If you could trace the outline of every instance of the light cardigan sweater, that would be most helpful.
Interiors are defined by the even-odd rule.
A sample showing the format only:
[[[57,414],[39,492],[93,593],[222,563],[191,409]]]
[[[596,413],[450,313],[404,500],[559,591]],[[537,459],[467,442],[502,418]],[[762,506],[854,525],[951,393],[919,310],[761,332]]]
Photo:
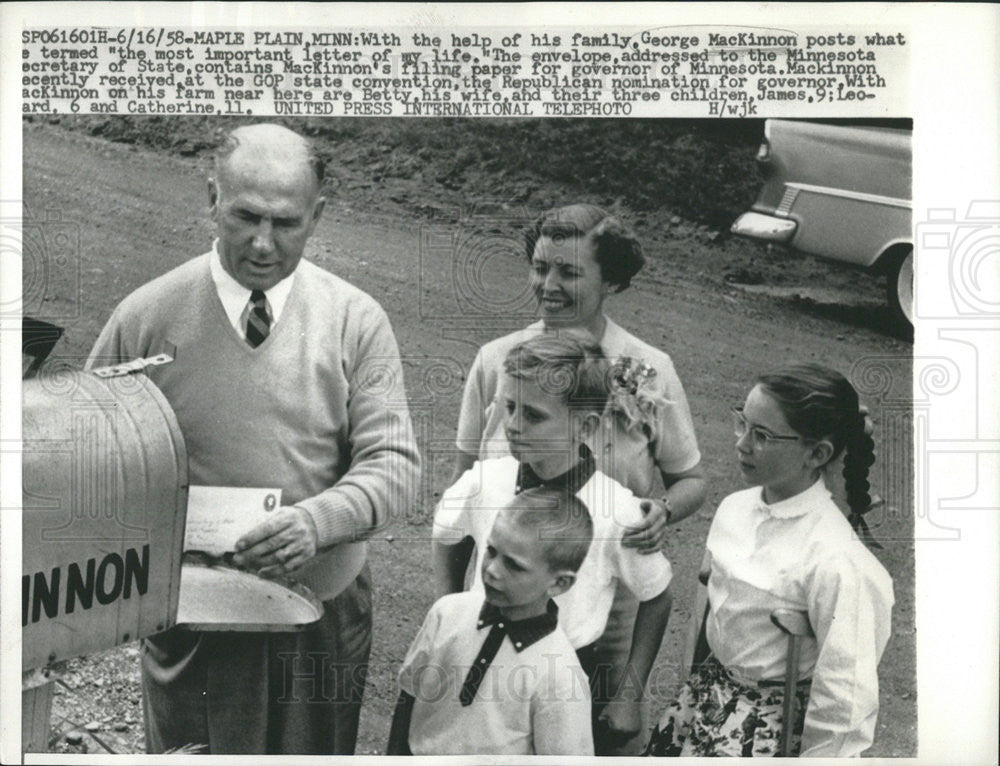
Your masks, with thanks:
[[[417,494],[419,458],[411,427],[397,346],[386,314],[373,299],[345,281],[304,260],[299,263],[281,319],[261,346],[253,350],[229,323],[210,275],[208,253],[189,261],[134,291],[117,307],[94,346],[87,367],[111,364],[174,350],[175,362],[146,369],[173,407],[188,450],[191,483],[204,485],[280,487],[283,505],[306,508],[317,526],[319,548],[360,540],[397,510],[409,507]],[[324,581],[333,579],[323,566],[329,555],[320,554],[301,569],[298,577],[324,598]]]

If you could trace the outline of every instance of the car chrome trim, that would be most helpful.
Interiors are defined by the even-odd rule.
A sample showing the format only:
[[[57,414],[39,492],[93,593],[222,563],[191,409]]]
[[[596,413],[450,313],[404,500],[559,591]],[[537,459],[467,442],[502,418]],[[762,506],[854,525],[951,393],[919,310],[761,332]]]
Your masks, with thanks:
[[[786,243],[791,240],[797,227],[797,223],[793,220],[785,218],[777,218],[773,216],[752,212],[748,212],[740,216],[731,226],[731,232],[741,236],[778,243]]]
[[[791,182],[786,183],[786,188],[849,199],[905,209],[912,209],[912,201],[879,195],[821,186]]]
[[[787,184],[781,201],[775,210],[775,213],[780,216],[786,218],[790,215],[792,208],[799,193],[799,189]]]

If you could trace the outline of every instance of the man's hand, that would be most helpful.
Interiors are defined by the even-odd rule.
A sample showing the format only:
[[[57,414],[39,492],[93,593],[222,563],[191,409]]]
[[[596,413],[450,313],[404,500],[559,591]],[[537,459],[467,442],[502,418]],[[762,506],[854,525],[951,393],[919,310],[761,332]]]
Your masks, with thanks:
[[[311,516],[305,509],[294,506],[286,506],[278,509],[271,518],[242,536],[236,543],[235,563],[243,567],[256,570],[265,575],[290,574],[316,555],[318,539],[317,529]]]
[[[661,550],[666,540],[667,518],[667,507],[663,501],[647,498],[643,498],[640,504],[644,516],[641,522],[626,529],[622,542],[622,546],[637,549],[640,553],[647,554]]]
[[[616,698],[609,701],[599,716],[599,722],[607,726],[611,742],[617,747],[622,746],[638,733],[641,727],[640,703],[636,700],[620,698]]]

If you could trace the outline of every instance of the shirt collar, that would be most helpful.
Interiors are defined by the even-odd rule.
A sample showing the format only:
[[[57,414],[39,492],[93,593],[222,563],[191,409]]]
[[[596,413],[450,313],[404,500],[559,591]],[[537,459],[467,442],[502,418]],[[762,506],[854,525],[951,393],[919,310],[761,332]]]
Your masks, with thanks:
[[[579,444],[579,461],[567,471],[549,479],[543,479],[526,463],[520,463],[516,480],[515,494],[537,487],[543,487],[549,489],[561,489],[575,495],[590,479],[596,471],[596,462],[590,449],[585,444]]]
[[[502,624],[502,628],[511,640],[516,651],[520,652],[550,634],[556,629],[558,622],[558,607],[551,598],[547,604],[545,613],[517,621],[509,620],[503,616],[498,607],[485,600],[481,609],[477,625],[477,630],[489,626]]]
[[[815,508],[820,506],[822,502],[831,499],[831,494],[827,488],[821,476],[814,484],[799,494],[772,504],[765,503],[763,499],[763,488],[761,488],[755,508],[769,517],[780,519],[791,519],[804,515]]]
[[[243,313],[246,309],[251,295],[251,290],[243,286],[224,269],[218,249],[218,240],[214,240],[209,262],[212,279],[227,316],[233,326],[239,329]],[[293,284],[294,272],[264,292],[271,314],[271,325],[278,321],[289,296]]]
[[[598,344],[603,348],[607,348],[614,349],[627,347],[631,342],[631,338],[626,331],[625,331],[610,318],[605,315],[606,322],[604,332]]]

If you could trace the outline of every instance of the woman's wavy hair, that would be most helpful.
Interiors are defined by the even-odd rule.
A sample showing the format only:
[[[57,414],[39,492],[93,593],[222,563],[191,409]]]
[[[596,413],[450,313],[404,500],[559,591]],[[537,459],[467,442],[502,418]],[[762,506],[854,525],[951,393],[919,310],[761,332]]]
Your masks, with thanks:
[[[868,478],[869,470],[874,461],[874,441],[865,431],[865,416],[861,411],[857,392],[846,378],[835,370],[819,364],[804,363],[790,365],[773,373],[760,376],[756,381],[776,402],[792,429],[804,439],[814,441],[828,438],[834,449],[831,462],[844,452],[843,474],[851,525],[865,543],[879,548],[862,516],[870,510],[872,502]]]
[[[619,293],[628,287],[632,279],[643,267],[645,260],[637,237],[624,223],[601,208],[590,204],[576,204],[549,210],[534,220],[524,233],[525,252],[530,263],[538,241],[543,235],[556,239],[569,237],[580,238],[589,238],[595,243],[595,252],[603,280],[611,284]]]

